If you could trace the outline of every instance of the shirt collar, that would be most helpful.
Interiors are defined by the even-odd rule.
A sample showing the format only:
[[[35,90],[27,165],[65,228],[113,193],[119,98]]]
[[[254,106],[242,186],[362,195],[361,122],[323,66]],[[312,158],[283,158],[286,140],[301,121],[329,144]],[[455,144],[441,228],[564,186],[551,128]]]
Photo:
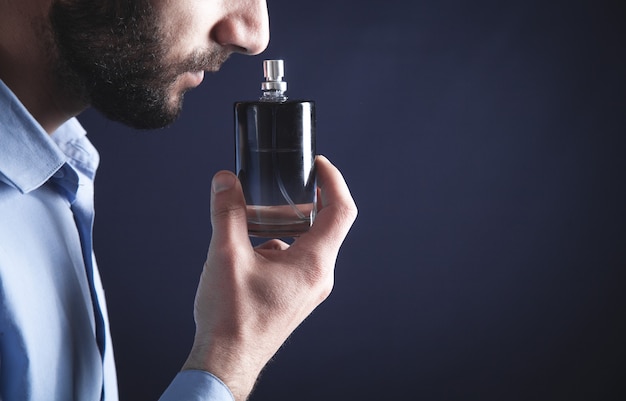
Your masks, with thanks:
[[[68,161],[73,165],[78,162],[92,176],[98,163],[98,156],[96,151],[86,139],[84,130],[75,118],[69,120],[50,136],[45,131],[26,109],[12,91],[0,79],[0,181],[4,181],[18,189],[21,193],[27,193],[41,186],[47,181]],[[78,140],[82,146],[71,146]]]

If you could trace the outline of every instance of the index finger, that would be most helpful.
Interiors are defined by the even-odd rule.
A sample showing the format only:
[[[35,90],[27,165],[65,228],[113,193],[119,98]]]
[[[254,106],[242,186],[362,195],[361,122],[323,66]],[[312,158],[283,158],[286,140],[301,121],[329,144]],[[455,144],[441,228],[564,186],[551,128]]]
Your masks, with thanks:
[[[310,251],[314,250],[337,253],[341,244],[345,238],[357,216],[358,210],[345,181],[340,171],[324,156],[317,156],[316,162],[318,185],[321,190],[321,199],[322,207],[318,213],[314,222],[309,231],[298,238],[290,249],[306,248]]]

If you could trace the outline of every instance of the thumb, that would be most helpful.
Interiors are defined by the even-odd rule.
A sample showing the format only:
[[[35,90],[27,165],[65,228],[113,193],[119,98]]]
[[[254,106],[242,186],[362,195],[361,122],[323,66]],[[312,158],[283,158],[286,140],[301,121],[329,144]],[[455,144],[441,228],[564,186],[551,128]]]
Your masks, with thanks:
[[[240,182],[232,172],[226,171],[220,171],[213,178],[211,190],[211,219],[213,231],[211,242],[211,247],[215,246],[218,249],[231,248],[238,245],[249,243],[247,227],[246,206]]]

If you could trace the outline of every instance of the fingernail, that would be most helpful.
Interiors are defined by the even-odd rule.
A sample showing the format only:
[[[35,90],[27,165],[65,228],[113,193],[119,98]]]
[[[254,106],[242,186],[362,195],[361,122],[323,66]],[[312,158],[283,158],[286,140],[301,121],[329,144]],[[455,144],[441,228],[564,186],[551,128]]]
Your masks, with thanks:
[[[235,183],[235,177],[231,174],[223,172],[225,173],[219,173],[213,178],[212,185],[212,189],[214,193],[218,193],[232,188]]]

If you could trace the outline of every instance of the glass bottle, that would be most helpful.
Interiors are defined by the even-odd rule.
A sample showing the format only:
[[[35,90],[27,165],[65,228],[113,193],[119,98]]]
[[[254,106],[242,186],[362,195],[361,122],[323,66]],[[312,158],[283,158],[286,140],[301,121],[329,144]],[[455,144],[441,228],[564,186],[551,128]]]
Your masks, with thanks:
[[[235,103],[236,172],[241,182],[247,205],[248,231],[251,236],[280,238],[297,236],[307,231],[314,221],[317,209],[317,192],[315,166],[315,105],[313,101],[289,100],[286,95],[287,83],[283,81],[284,71],[284,60],[264,60],[263,65],[265,80],[261,85],[262,95],[258,101]]]

